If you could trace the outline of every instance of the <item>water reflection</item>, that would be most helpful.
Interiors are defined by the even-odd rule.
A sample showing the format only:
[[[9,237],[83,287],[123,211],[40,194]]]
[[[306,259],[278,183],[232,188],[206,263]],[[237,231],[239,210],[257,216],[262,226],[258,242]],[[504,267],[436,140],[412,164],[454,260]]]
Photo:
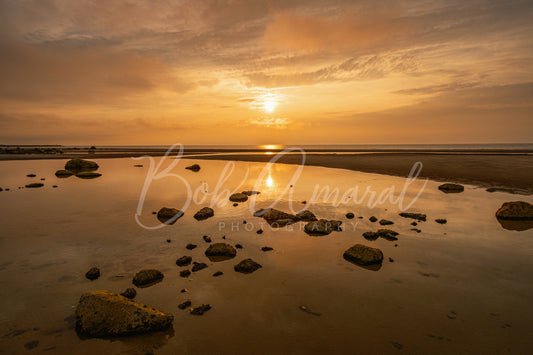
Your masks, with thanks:
[[[498,221],[503,228],[508,230],[521,231],[529,230],[529,229],[533,228],[533,220],[509,220],[499,219],[497,218]]]

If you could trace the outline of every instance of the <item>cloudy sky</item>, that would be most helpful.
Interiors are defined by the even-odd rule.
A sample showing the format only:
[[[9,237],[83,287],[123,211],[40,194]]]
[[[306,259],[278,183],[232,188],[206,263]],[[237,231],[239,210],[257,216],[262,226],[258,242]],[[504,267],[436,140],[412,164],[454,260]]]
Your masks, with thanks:
[[[244,0],[223,1],[211,0],[0,0],[0,144],[196,144],[325,144],[533,142],[533,1],[431,0],[390,1]]]

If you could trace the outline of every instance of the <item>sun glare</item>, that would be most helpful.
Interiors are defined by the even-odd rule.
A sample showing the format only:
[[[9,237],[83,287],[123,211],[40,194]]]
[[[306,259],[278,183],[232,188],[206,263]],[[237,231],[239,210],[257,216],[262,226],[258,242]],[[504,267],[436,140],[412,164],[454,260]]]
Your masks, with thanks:
[[[272,101],[268,100],[270,101],[265,101],[263,104],[263,108],[266,112],[271,113],[274,111],[277,105],[278,104],[274,101]]]

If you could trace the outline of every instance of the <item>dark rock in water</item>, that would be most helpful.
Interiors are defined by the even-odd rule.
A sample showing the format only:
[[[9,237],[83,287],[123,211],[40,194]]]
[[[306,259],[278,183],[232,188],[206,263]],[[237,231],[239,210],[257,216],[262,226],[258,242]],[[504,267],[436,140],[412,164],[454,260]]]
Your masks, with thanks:
[[[39,179],[42,181],[43,181],[47,180],[44,178]]]
[[[141,164],[135,164],[134,167],[143,167],[143,165]]]
[[[32,340],[34,341],[30,341],[24,344],[24,347],[29,350],[31,350],[35,348],[39,345],[39,341],[37,340]]]
[[[202,315],[206,312],[211,309],[211,306],[208,304],[202,304],[201,306],[195,307],[192,309],[191,309],[190,313],[193,315]]]
[[[92,267],[85,275],[85,277],[90,280],[95,280],[99,278],[100,276],[100,272],[99,268],[95,267]]]
[[[464,191],[464,186],[457,184],[450,183],[446,183],[439,186],[438,189],[446,193],[459,193]]]
[[[379,221],[379,224],[382,225],[391,225],[395,223],[389,220],[383,219]]]
[[[155,211],[153,211],[152,214],[155,215],[158,213]]]
[[[415,228],[413,228],[409,230],[414,231],[416,231],[414,232],[420,233],[421,231],[422,230]]]
[[[344,216],[348,219],[353,219],[355,217],[354,213],[350,212],[348,213]]]
[[[300,203],[305,204],[307,203],[307,201],[303,201]]]
[[[31,183],[24,186],[27,188],[37,188],[42,187],[45,185],[42,183]]]
[[[223,272],[219,271],[216,272],[212,275],[215,277],[217,277],[223,275]]]
[[[191,271],[187,269],[185,270],[180,271],[180,276],[183,277],[187,277],[191,275]]]
[[[238,206],[238,203],[233,203],[233,206],[236,207]]]
[[[242,195],[243,194],[247,196],[250,196],[260,194],[260,192],[259,191],[249,190],[247,191],[242,191]]]
[[[189,244],[186,245],[186,249],[191,250],[195,249],[197,246],[197,245],[189,243]]]
[[[75,172],[86,171],[90,171],[97,170],[99,166],[96,162],[80,159],[70,159],[65,165],[65,170],[69,170]]]
[[[184,293],[185,293],[189,291],[188,289],[183,289],[179,292]]]
[[[134,299],[137,293],[135,289],[133,288],[127,288],[124,292],[120,294],[120,295],[125,297],[129,299]]]
[[[372,240],[371,241],[375,240],[379,237],[383,238],[390,241],[393,241],[399,239],[395,237],[400,233],[387,229],[380,229],[376,232],[367,232],[363,233],[363,237],[368,240]]]
[[[0,186],[0,192],[3,191],[3,190]]]
[[[243,249],[243,246],[240,244],[235,244],[235,248],[239,249]]]
[[[276,227],[281,227],[298,221],[300,217],[271,208],[266,209],[262,209],[255,212],[254,215],[256,217],[261,217],[265,219],[271,226]]]
[[[235,257],[237,252],[235,248],[229,244],[225,243],[215,243],[210,245],[205,252],[205,255],[212,261],[220,261],[225,259],[226,260]]]
[[[58,188],[58,186],[56,185],[51,186],[54,188]]]
[[[25,176],[30,177],[36,177],[36,174],[28,174]]]
[[[309,222],[313,221],[317,221],[317,218],[311,211],[305,210],[296,214],[296,217],[300,220]]]
[[[391,261],[391,263],[394,262],[394,258],[393,260],[390,256],[388,259],[390,263]]]
[[[190,170],[194,172],[198,172],[201,168],[200,165],[196,164],[194,164],[185,168],[186,169]]]
[[[272,251],[273,249],[272,247],[264,246],[266,247],[262,247],[261,250],[265,252],[268,251]]]
[[[200,262],[193,262],[192,272],[196,272],[206,268],[208,267],[207,264]]]
[[[372,216],[368,219],[372,222],[376,222],[377,220],[378,219],[374,216]]]
[[[497,210],[496,215],[497,219],[510,220],[533,220],[533,205],[523,201],[514,201],[512,202],[506,202]]]
[[[412,222],[411,224],[412,226],[416,226],[419,224],[416,222]]]
[[[408,218],[415,219],[419,221],[426,221],[426,215],[421,213],[416,213],[402,212],[398,215],[404,218]]]
[[[376,248],[369,247],[361,244],[356,244],[344,252],[343,257],[347,260],[363,266],[381,264],[383,259],[383,254],[381,250]]]
[[[178,308],[182,310],[186,309],[186,308],[191,306],[192,304],[190,300],[186,300],[188,301],[185,301],[178,305]]]
[[[225,240],[227,238],[224,236],[222,236],[222,239]]]
[[[330,220],[322,219],[317,221],[309,222],[304,226],[304,230],[307,234],[315,236],[322,235],[327,235],[334,231],[342,231],[341,226],[343,221]]]
[[[245,221],[244,219],[243,224],[247,224],[246,219]]]
[[[242,193],[235,193],[230,196],[229,199],[232,202],[244,202],[248,200],[248,196]]]
[[[67,177],[74,175],[74,172],[66,170],[57,170],[55,173],[56,176],[60,178]]]
[[[166,240],[167,243],[171,243],[171,240],[169,239]]]
[[[205,235],[204,234],[203,239],[206,243],[211,243],[212,241],[212,240],[209,236]]]
[[[87,171],[83,171],[75,174],[76,177],[84,179],[91,179],[96,178],[101,176],[101,174],[96,172]]]
[[[205,207],[195,213],[194,218],[197,220],[204,220],[206,219],[214,216],[214,210],[209,207]]]
[[[169,224],[173,224],[180,218],[184,215],[183,211],[173,208],[162,207],[157,213],[157,217],[159,221],[168,225]]]
[[[263,229],[260,229],[255,232],[258,234],[262,234],[263,233]]]
[[[133,284],[138,287],[147,287],[155,284],[163,280],[164,274],[158,270],[152,269],[146,269],[140,271],[134,276],[133,280]]]
[[[189,265],[192,261],[192,257],[190,256],[182,256],[176,260],[176,265],[179,266],[185,266]]]
[[[93,291],[82,294],[75,313],[76,319],[76,327],[79,333],[88,337],[103,337],[118,336],[145,333],[165,329],[171,326],[173,321],[173,315],[164,313],[149,306],[134,301],[108,291]]]
[[[251,273],[257,270],[262,267],[261,265],[249,258],[243,260],[233,267],[236,272],[246,273],[245,274]]]
[[[435,223],[436,222],[440,224],[446,224],[447,222],[447,220],[445,219],[435,219]]]
[[[368,240],[371,241],[377,240],[379,238],[379,234],[376,232],[365,232],[364,234],[363,232],[363,237]]]

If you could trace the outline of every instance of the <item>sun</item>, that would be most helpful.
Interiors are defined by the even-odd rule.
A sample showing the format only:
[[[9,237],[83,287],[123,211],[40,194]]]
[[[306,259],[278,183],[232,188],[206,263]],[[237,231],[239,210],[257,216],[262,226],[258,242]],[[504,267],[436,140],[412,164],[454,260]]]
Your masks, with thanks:
[[[265,111],[270,113],[274,111],[277,105],[278,104],[274,101],[270,100],[263,102],[263,108]]]

